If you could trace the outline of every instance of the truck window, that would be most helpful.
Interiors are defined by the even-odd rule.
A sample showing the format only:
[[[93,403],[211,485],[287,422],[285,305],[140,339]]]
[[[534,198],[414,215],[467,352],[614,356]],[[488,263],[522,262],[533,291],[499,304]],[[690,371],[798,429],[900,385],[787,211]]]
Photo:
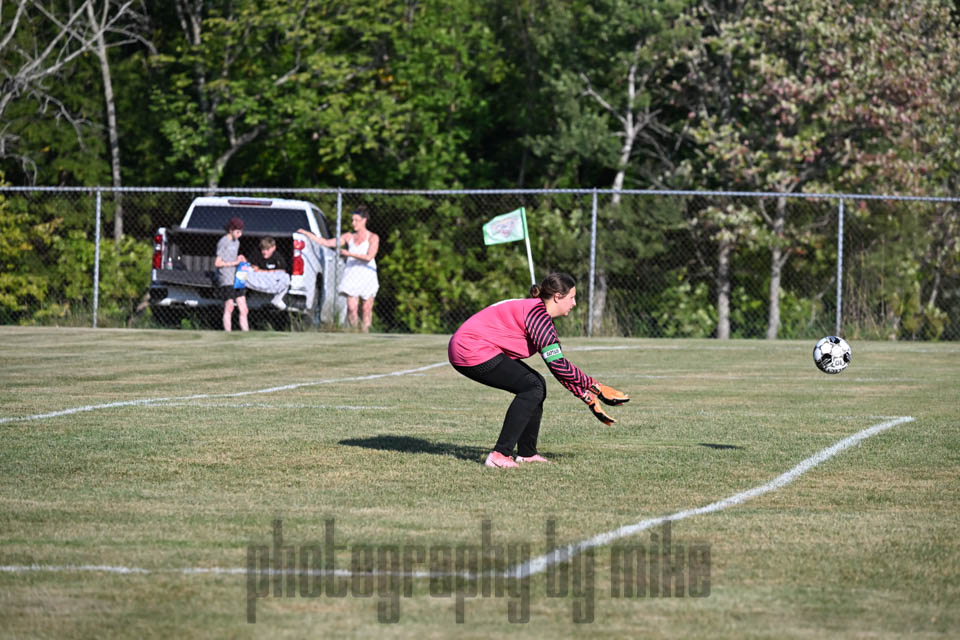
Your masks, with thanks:
[[[292,234],[300,228],[309,228],[309,221],[305,211],[298,209],[272,208],[249,206],[201,206],[194,207],[188,223],[188,228],[208,229],[225,229],[228,222],[232,217],[241,217],[244,222],[244,232],[258,232],[274,234]]]
[[[321,237],[326,238],[332,237],[328,228],[325,217],[321,211],[317,208],[313,207],[314,217],[317,222],[319,229]]]

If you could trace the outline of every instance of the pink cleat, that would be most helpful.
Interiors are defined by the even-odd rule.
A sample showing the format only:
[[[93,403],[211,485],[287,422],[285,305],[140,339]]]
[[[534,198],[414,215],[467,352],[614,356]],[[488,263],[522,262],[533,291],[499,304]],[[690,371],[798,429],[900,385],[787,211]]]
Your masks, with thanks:
[[[519,463],[528,463],[532,462],[545,463],[551,462],[539,454],[535,454],[532,456],[527,457],[517,456],[515,460]]]
[[[511,457],[503,455],[496,451],[491,451],[487,457],[485,462],[485,466],[499,468],[514,468],[519,466]]]

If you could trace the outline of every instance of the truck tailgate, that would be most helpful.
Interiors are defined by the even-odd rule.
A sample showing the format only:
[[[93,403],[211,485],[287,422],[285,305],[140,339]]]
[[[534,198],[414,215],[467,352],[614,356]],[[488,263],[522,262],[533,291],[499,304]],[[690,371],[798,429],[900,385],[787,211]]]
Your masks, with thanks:
[[[212,272],[204,271],[197,272],[178,269],[160,269],[156,271],[155,282],[160,283],[175,284],[202,287],[211,287],[215,286]]]

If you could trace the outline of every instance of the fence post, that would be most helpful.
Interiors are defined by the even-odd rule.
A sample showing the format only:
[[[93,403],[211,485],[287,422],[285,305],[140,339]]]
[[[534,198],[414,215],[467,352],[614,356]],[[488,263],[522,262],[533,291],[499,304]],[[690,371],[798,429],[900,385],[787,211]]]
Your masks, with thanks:
[[[593,333],[593,308],[594,298],[595,276],[596,236],[598,200],[596,187],[592,192],[592,214],[589,264],[589,285],[588,314],[587,333],[588,337],[592,337]]]
[[[331,294],[334,296],[333,313],[333,322],[334,326],[338,326],[339,313],[337,307],[340,272],[340,249],[339,240],[341,236],[342,204],[342,187],[338,187],[337,192],[337,209],[335,227],[336,231],[334,236],[336,242],[333,248],[334,252],[334,290]]]
[[[101,189],[97,189],[96,193],[95,236],[95,254],[93,284],[93,311],[92,328],[97,328],[98,324],[99,273],[101,224],[102,197],[102,193]]]
[[[837,269],[836,315],[835,326],[835,335],[840,336],[842,327],[842,285],[843,243],[844,203],[842,197],[839,201],[838,214]]]

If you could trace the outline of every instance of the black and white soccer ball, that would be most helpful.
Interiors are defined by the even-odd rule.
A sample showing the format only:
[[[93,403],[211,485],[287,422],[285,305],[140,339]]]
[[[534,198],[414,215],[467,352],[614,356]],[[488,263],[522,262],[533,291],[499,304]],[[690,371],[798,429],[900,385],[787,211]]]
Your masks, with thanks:
[[[821,371],[830,374],[838,374],[849,366],[851,359],[851,347],[844,339],[837,336],[826,336],[819,340],[813,350],[813,358],[816,365]]]

